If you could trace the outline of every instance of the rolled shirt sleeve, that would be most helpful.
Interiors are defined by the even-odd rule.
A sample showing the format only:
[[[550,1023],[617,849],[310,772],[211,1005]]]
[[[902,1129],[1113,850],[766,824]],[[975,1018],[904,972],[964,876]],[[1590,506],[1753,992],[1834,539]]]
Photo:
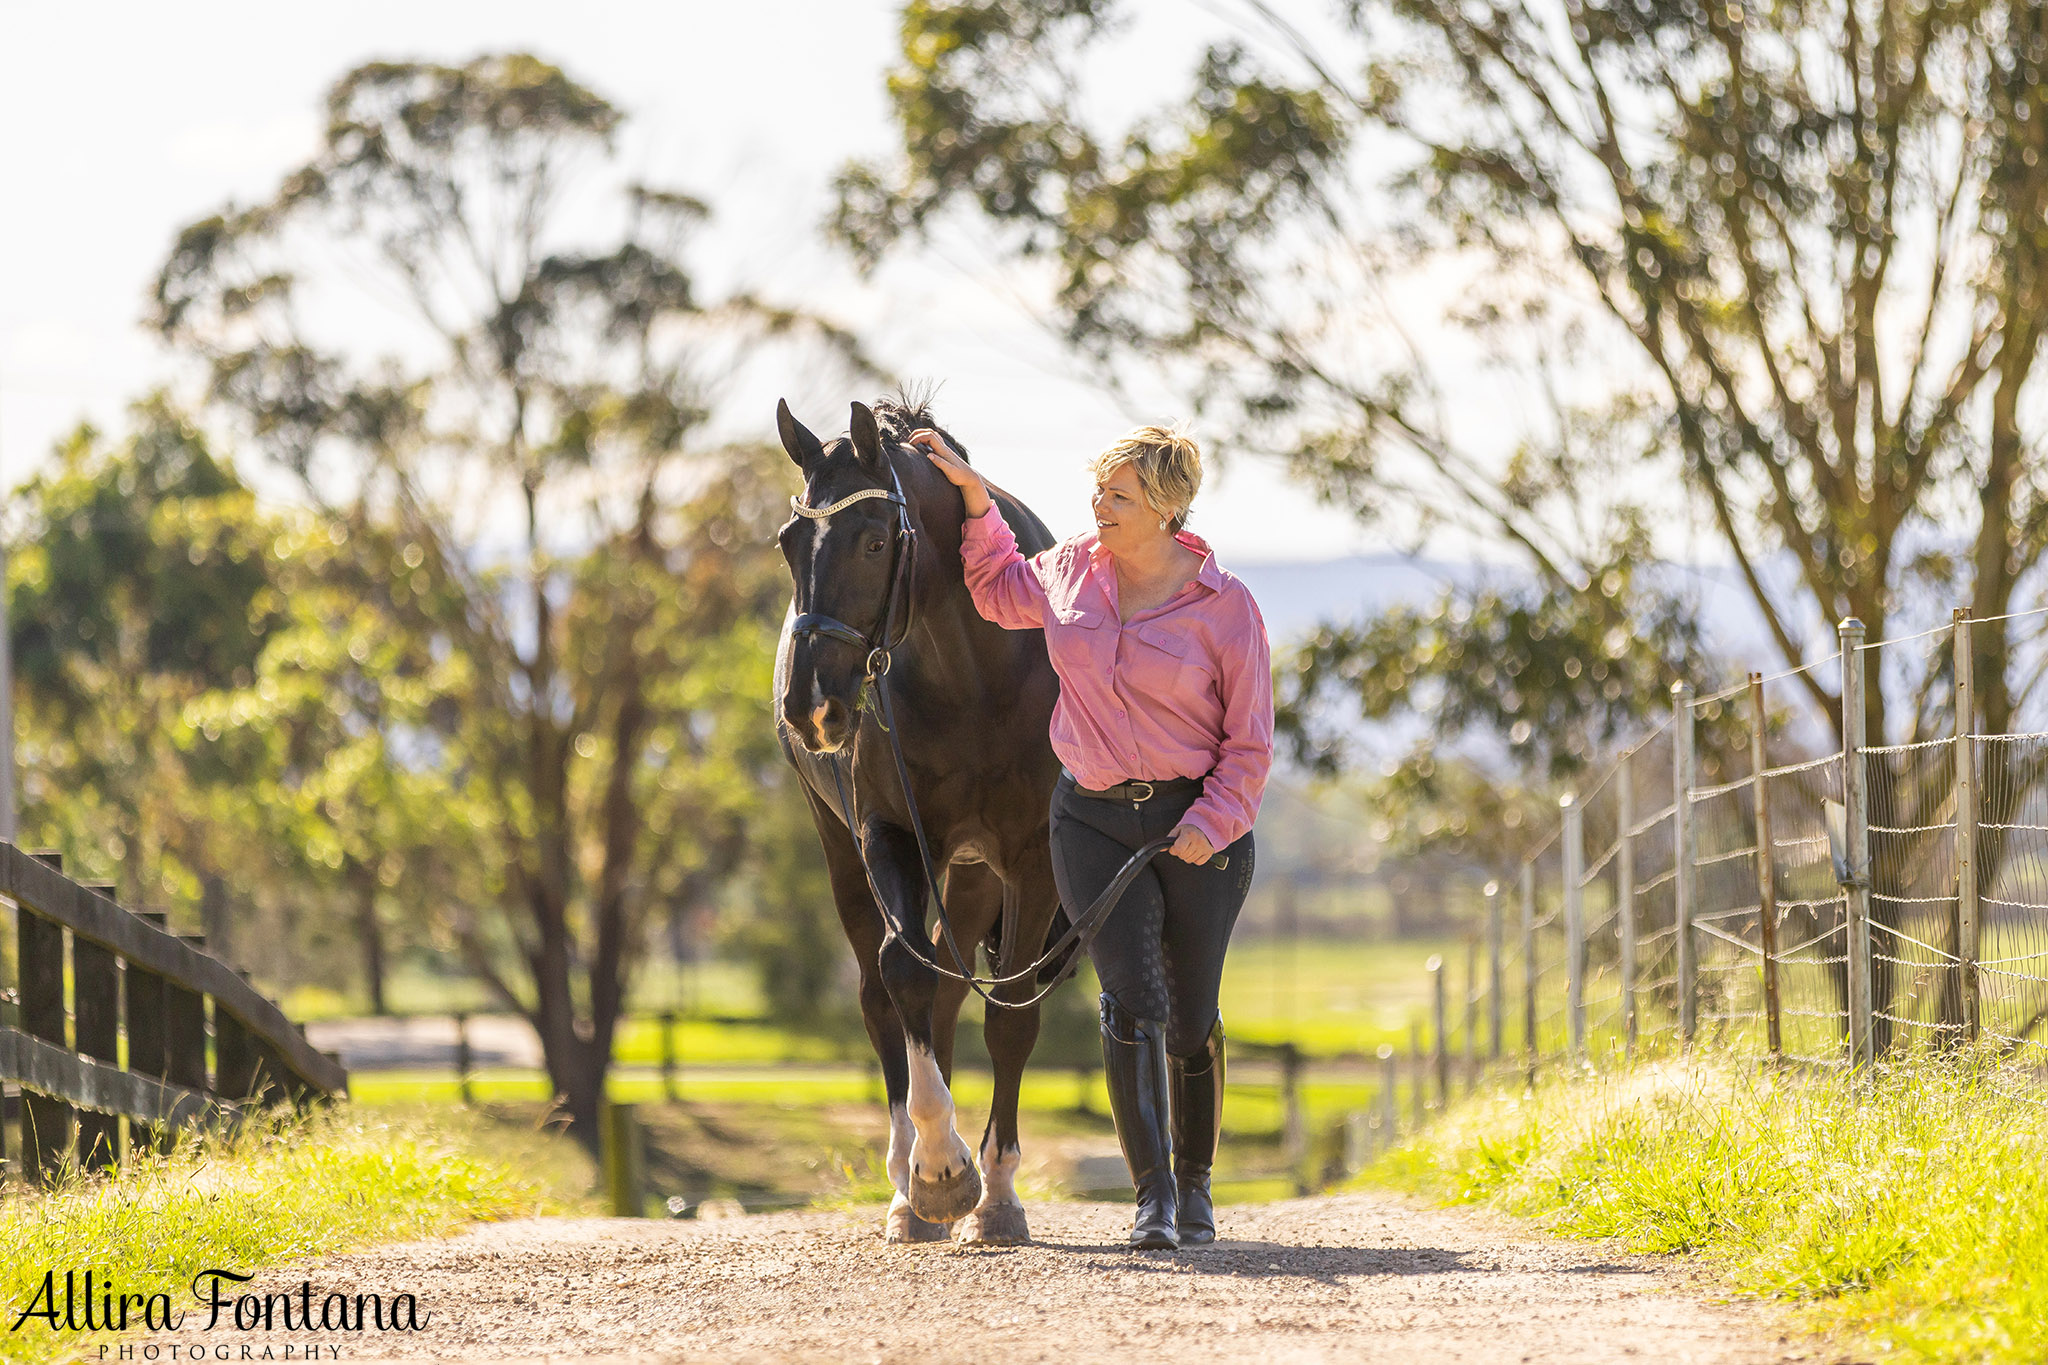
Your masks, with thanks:
[[[1241,629],[1233,630],[1225,642],[1219,680],[1224,696],[1223,734],[1215,767],[1206,778],[1202,794],[1184,815],[1181,822],[1199,829],[1214,849],[1223,850],[1253,827],[1272,764],[1274,723],[1270,646],[1263,619],[1253,598],[1240,585],[1237,590],[1244,612]]]
[[[993,503],[983,515],[964,520],[961,549],[965,581],[977,611],[985,618],[1010,630],[1043,627],[1049,598],[1030,560],[1022,555],[999,507]]]

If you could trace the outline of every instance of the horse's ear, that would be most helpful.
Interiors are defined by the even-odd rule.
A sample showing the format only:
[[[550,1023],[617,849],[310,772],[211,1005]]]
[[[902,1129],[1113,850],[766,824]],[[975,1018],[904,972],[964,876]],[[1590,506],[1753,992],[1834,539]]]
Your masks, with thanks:
[[[866,405],[856,401],[851,406],[849,433],[858,461],[871,472],[879,474],[885,467],[879,428],[873,413]]]
[[[781,440],[787,453],[800,470],[808,470],[809,466],[822,456],[822,446],[816,437],[794,417],[786,401],[779,399],[777,414],[778,428]]]

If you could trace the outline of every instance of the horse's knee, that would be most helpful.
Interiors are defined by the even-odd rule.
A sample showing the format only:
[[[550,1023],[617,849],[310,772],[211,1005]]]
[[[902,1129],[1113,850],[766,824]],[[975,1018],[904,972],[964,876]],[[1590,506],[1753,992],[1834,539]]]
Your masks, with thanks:
[[[937,975],[898,935],[891,933],[885,938],[879,956],[879,977],[888,995],[901,1006],[906,1002],[927,1007],[936,993]]]

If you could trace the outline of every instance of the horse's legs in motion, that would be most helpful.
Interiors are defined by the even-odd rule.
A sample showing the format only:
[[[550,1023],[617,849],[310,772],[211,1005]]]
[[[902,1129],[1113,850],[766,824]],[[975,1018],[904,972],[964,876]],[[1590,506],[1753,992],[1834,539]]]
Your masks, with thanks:
[[[956,1231],[959,1241],[1000,1244],[1028,1242],[1028,1221],[1014,1186],[1021,1159],[1018,1112],[1022,1073],[1039,1034],[1040,1009],[1036,1004],[1026,1009],[985,1009],[984,1036],[994,1070],[994,1091],[980,1152],[985,1191],[981,1202]],[[1004,942],[996,976],[1008,975],[1034,959],[1043,943],[1057,900],[1048,863],[1019,878],[1007,893],[1015,898],[1017,913],[1009,927],[1011,941]],[[1036,992],[1039,983],[1028,978],[992,988],[998,999],[1021,1002]]]
[[[934,1002],[939,979],[892,927],[883,938],[879,956],[881,976],[903,1028],[909,1079],[907,1110],[915,1135],[911,1145],[907,1194],[913,1212],[930,1222],[950,1223],[976,1207],[982,1185],[970,1151],[955,1129],[955,1108],[934,1040]],[[913,835],[880,822],[867,825],[864,846],[875,889],[889,905],[892,919],[915,936],[915,949],[934,962],[949,962],[950,952],[934,948],[922,924],[922,896],[926,881]]]
[[[882,1069],[890,1123],[887,1169],[894,1192],[886,1222],[886,1237],[893,1242],[943,1241],[950,1235],[946,1225],[918,1218],[909,1203],[910,1152],[915,1132],[908,1116],[909,1077],[904,1034],[895,1007],[881,978],[880,958],[885,926],[851,836],[833,813],[813,795],[809,798],[826,857],[835,903],[860,970],[860,1004],[865,1026]]]

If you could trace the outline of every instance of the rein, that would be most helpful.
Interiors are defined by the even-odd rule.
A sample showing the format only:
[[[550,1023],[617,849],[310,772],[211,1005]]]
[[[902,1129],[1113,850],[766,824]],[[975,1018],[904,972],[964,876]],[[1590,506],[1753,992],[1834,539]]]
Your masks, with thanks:
[[[893,464],[889,465],[890,488],[863,488],[822,508],[807,507],[794,495],[790,501],[794,513],[817,521],[864,499],[883,499],[896,507],[896,561],[879,621],[865,634],[830,616],[810,612],[795,618],[791,637],[824,636],[867,650],[859,710],[874,708],[879,727],[887,738],[927,882],[925,893],[935,907],[942,938],[958,969],[946,967],[924,955],[904,925],[894,921],[888,901],[876,886],[859,833],[847,781],[836,753],[830,759],[842,811],[873,893],[892,933],[923,967],[966,984],[990,1006],[1015,1010],[1035,1007],[1078,969],[1082,955],[1128,888],[1153,858],[1173,845],[1173,834],[1162,835],[1136,850],[1087,910],[1050,946],[1025,968],[1005,975],[980,978],[972,969],[972,951],[963,952],[954,934],[911,784],[886,682],[893,651],[907,639],[914,615],[910,601],[901,601],[902,626],[896,627],[900,599],[908,599],[916,536]],[[1065,967],[1037,993],[1020,1003],[997,999],[988,989],[1030,978],[1070,948],[1074,950]]]

